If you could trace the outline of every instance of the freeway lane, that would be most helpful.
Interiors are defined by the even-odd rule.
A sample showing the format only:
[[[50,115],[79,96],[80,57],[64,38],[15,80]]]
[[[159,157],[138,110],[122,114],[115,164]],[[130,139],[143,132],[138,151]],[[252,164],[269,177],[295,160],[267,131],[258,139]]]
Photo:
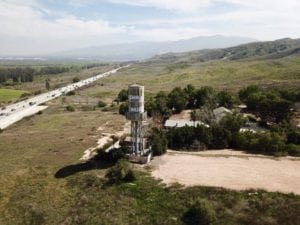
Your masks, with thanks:
[[[44,107],[40,106],[39,105],[56,98],[69,92],[92,83],[102,78],[106,77],[115,73],[122,68],[129,67],[129,65],[121,67],[86,79],[78,82],[70,84],[64,87],[45,93],[36,96],[31,98],[5,107],[0,110],[0,129],[4,129],[16,122],[26,117],[34,114],[48,107]]]

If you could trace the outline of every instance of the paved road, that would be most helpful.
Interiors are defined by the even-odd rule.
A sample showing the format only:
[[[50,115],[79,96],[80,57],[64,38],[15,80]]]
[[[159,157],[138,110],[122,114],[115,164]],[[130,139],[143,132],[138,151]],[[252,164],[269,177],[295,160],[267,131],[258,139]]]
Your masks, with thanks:
[[[48,107],[39,105],[54,99],[69,92],[92,83],[100,79],[108,76],[115,73],[122,68],[130,66],[128,64],[127,66],[121,67],[92,77],[66,86],[46,93],[41,94],[26,100],[4,107],[0,109],[0,129],[6,128],[12,124],[26,117],[34,114]]]

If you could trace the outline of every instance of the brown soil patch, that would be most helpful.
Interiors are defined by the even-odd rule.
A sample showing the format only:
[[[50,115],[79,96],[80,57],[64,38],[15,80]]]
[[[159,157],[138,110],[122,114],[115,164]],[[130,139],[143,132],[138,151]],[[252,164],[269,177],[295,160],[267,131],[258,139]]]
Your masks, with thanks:
[[[189,186],[198,185],[223,187],[238,190],[243,190],[252,188],[257,189],[264,189],[268,191],[277,191],[287,193],[293,192],[300,195],[300,159],[292,157],[286,158],[279,158],[255,155],[248,154],[241,152],[226,150],[220,150],[216,151],[208,151],[201,153],[178,153],[170,151],[162,157],[156,157],[151,164],[153,168],[152,174],[154,177],[162,179],[165,183],[169,184],[177,182]]]

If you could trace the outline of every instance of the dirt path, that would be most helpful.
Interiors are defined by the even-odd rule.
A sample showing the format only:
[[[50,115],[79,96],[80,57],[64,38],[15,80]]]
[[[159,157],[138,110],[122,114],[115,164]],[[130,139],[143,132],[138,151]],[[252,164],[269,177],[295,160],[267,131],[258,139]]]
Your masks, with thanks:
[[[152,175],[157,178],[161,179],[168,184],[176,182],[189,186],[196,185],[212,186],[223,187],[231,189],[240,190],[253,188],[258,189],[264,189],[268,191],[278,191],[286,193],[292,192],[300,195],[300,159],[291,157],[287,158],[277,158],[258,155],[253,155],[235,151],[225,150],[219,150],[217,151],[208,151],[194,154],[186,153],[178,153],[170,151],[164,156],[155,158],[151,164],[153,168]]]
[[[120,138],[122,136],[125,134],[129,133],[130,129],[130,123],[128,122],[126,122],[124,126],[122,131],[119,131],[113,134],[109,133],[103,133],[102,131],[102,137],[97,140],[97,146],[89,148],[84,151],[83,156],[79,159],[85,161],[90,159],[96,155],[96,150],[103,147],[106,144],[113,141],[114,140],[110,137],[113,135],[114,135]],[[103,127],[100,127],[96,130],[101,131],[105,130],[104,129]]]

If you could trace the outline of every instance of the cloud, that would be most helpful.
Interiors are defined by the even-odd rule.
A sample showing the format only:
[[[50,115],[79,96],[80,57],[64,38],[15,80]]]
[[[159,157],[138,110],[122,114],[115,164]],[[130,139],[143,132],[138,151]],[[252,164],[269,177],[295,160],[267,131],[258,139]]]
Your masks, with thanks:
[[[33,48],[35,52],[46,52],[52,50],[52,51],[75,47],[83,44],[84,40],[95,42],[97,38],[126,32],[126,28],[123,26],[111,26],[109,22],[99,19],[95,20],[83,19],[67,14],[51,19],[51,20],[46,17],[53,13],[51,11],[42,9],[35,1],[31,1],[27,4],[21,4],[18,0],[14,0],[11,2],[0,2],[0,26],[1,28],[0,32],[1,38],[7,40],[10,38],[14,39],[18,38],[18,42],[22,42],[22,38],[24,41],[24,45],[29,44],[33,46],[35,42],[44,43],[44,48],[39,51]],[[4,46],[8,41],[0,43],[0,55],[2,53],[1,49],[8,49]],[[52,45],[50,49],[46,48],[48,43],[53,43],[57,43],[53,49]],[[22,53],[22,44],[16,43],[21,46],[20,50]],[[27,50],[26,46],[23,47]]]
[[[0,0],[0,55],[27,53],[37,54],[96,45],[102,45],[126,42],[145,41],[165,41],[191,38],[197,36],[221,34],[253,37],[260,40],[267,40],[288,37],[300,37],[300,1],[296,0],[253,0],[249,1],[239,0],[132,0],[68,0],[61,4],[59,10],[54,11],[43,0]],[[80,13],[82,5],[85,10],[89,9],[91,15],[101,8],[104,1],[110,9],[109,15],[105,15],[105,20],[100,12],[96,17]],[[139,10],[131,20],[132,10],[137,7],[147,7],[155,12],[153,16],[144,16]],[[128,7],[119,7],[119,4],[125,4],[133,7],[127,11]],[[113,18],[125,18],[121,21]],[[162,9],[159,12],[153,8]],[[50,0],[54,3],[59,0]]]
[[[170,10],[174,10],[178,12],[191,12],[199,10],[201,8],[208,6],[208,4],[212,1],[210,0],[110,0],[110,2],[117,3],[125,4],[129,5],[145,7],[152,7],[162,9]]]

